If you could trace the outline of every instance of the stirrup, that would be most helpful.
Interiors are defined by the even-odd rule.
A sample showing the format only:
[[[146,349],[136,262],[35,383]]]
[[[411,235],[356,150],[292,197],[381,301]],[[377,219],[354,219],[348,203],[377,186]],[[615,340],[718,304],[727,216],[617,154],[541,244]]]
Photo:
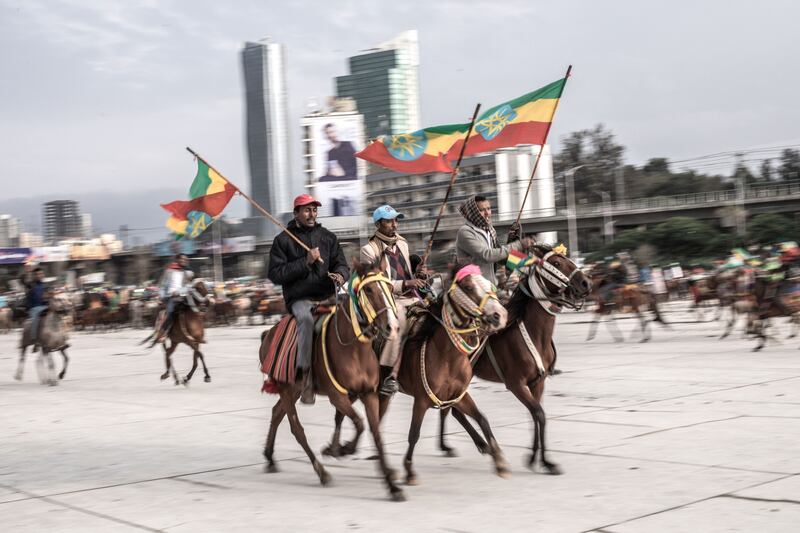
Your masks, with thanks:
[[[394,395],[399,389],[399,384],[396,378],[391,375],[385,378],[380,387],[379,391],[381,395],[390,396]]]

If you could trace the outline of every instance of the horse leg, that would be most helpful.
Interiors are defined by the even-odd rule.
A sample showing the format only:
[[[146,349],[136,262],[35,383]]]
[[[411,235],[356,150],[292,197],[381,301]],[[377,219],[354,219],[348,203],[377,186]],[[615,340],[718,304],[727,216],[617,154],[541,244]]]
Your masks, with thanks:
[[[204,358],[204,355],[198,348],[197,353],[198,357],[203,368],[204,374],[204,382],[206,383],[210,383],[211,381],[211,377],[209,372]]]
[[[342,395],[331,395],[329,398],[330,402],[336,407],[337,411],[341,411],[341,413],[351,419],[355,427],[356,432],[352,440],[344,444],[341,449],[341,456],[352,455],[357,451],[358,443],[364,430],[364,425],[363,420],[353,407],[352,401],[348,396]]]
[[[64,348],[60,350],[60,352],[63,358],[63,366],[62,371],[58,374],[58,379],[61,380],[63,379],[66,373],[69,361],[69,358],[66,353],[65,348]]]
[[[452,410],[453,416],[467,432],[472,439],[479,453],[484,454],[490,453],[490,447],[481,435],[477,431],[462,412],[457,409]]]
[[[416,474],[413,469],[412,459],[414,449],[419,439],[421,426],[428,408],[426,401],[415,398],[413,407],[411,424],[409,429],[408,442],[409,446],[404,461],[404,465],[406,472],[406,483],[409,485],[417,485],[419,482]]]
[[[318,460],[308,444],[304,430],[300,423],[295,404],[297,395],[292,388],[283,388],[279,393],[291,426],[291,430],[297,441],[305,451],[311,462],[313,467],[319,478],[320,482],[323,486],[331,482],[331,478],[322,464]]]
[[[193,363],[191,368],[189,372],[185,377],[183,381],[185,385],[190,381],[192,377],[198,366],[199,352],[196,345],[192,346],[193,350]]]
[[[25,354],[27,349],[27,345],[22,345],[21,348],[19,360],[17,369],[14,375],[14,380],[21,381],[23,377],[24,366],[25,358]]]
[[[47,365],[46,383],[51,386],[54,386],[58,384],[58,382],[55,377],[55,367],[54,360],[52,354],[49,350],[45,351],[43,347],[42,351],[42,355]]]
[[[589,333],[586,340],[589,341],[593,339],[596,333],[597,327],[601,319],[601,315],[599,313],[595,313],[595,319],[591,322],[590,327]]]
[[[457,457],[456,450],[446,444],[444,436],[445,432],[446,419],[450,411],[450,407],[440,409],[439,443],[439,449],[443,452],[446,457]]]
[[[644,343],[649,341],[650,339],[648,325],[646,318],[642,312],[638,308],[636,311],[637,316],[639,319],[641,327],[642,338],[640,342]]]
[[[619,343],[624,341],[624,337],[616,324],[616,318],[610,314],[606,323],[608,329],[614,339],[615,342]]]
[[[265,472],[270,473],[274,473],[278,472],[278,468],[273,459],[275,440],[278,428],[286,413],[282,399],[280,397],[273,407],[271,419],[267,437],[263,454],[268,463],[265,467]]]
[[[509,389],[521,403],[527,407],[534,421],[534,437],[533,441],[532,452],[527,461],[527,466],[532,469],[535,464],[538,455],[541,453],[541,464],[547,469],[550,474],[557,475],[561,475],[561,468],[556,464],[546,460],[545,432],[546,417],[540,402],[537,401],[530,387],[519,384],[516,384]]]
[[[379,403],[378,394],[374,392],[362,395],[361,400],[364,405],[368,422],[377,451],[381,470],[384,476],[384,479],[388,487],[393,501],[405,501],[405,496],[402,490],[396,484],[394,480],[396,476],[394,470],[389,467],[387,462],[380,430]]]
[[[173,343],[168,349],[166,342],[162,345],[165,352],[165,363],[166,369],[164,373],[159,377],[162,381],[167,379],[169,377],[171,368],[171,355],[174,351],[176,346],[177,345]]]
[[[505,478],[510,476],[509,466],[492,432],[487,419],[478,409],[474,401],[468,393],[454,406],[454,411],[460,411],[475,420],[479,425],[489,446],[489,452],[494,462],[496,473],[501,477]]]
[[[345,415],[340,410],[336,409],[335,414],[335,423],[334,432],[330,444],[322,450],[322,454],[328,456],[337,457],[341,457],[341,449],[340,436],[342,423]]]

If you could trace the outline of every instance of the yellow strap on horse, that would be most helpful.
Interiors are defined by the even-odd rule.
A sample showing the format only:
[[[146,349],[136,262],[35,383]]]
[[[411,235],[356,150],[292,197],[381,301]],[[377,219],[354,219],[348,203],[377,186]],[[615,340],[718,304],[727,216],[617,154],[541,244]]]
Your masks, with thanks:
[[[331,371],[326,344],[327,336],[326,336],[328,324],[331,318],[336,312],[336,308],[333,308],[331,312],[323,319],[321,334],[322,356],[327,376],[337,391],[342,394],[347,395],[348,391],[336,380]]]
[[[430,387],[427,378],[425,363],[425,355],[427,343],[427,340],[422,343],[420,354],[420,363],[421,375],[423,386],[428,396],[433,403],[435,408],[439,409],[452,406],[460,401],[468,391],[469,383],[467,383],[466,387],[457,398],[449,400],[443,401],[436,395]]]
[[[358,304],[368,323],[374,322],[378,315],[368,298],[362,294],[362,290],[367,284],[374,283],[378,283],[396,316],[397,310],[392,293],[392,283],[390,279],[382,273],[372,273],[363,278],[356,278],[354,287]],[[370,339],[365,337],[357,316],[356,310],[351,301],[349,310],[350,318],[354,333],[357,339],[363,343],[371,343]]]

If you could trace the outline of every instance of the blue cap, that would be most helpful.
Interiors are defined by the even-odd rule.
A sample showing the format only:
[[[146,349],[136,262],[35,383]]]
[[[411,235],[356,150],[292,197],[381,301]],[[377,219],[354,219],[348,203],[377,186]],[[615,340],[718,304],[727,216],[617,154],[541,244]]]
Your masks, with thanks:
[[[379,220],[386,219],[390,220],[393,219],[402,219],[406,217],[403,214],[398,212],[392,207],[388,205],[384,205],[377,208],[373,213],[373,222],[377,223]]]

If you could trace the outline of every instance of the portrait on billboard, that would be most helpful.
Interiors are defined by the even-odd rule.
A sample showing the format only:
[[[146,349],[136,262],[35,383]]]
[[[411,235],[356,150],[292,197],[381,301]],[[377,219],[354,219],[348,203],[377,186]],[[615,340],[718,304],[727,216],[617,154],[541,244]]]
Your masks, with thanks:
[[[319,217],[349,217],[363,215],[362,202],[364,191],[363,177],[364,171],[362,161],[356,158],[355,153],[363,148],[361,116],[329,116],[315,124],[314,167],[316,181],[313,194],[323,204],[319,209]]]
[[[356,150],[353,144],[354,140],[352,128],[344,128],[340,129],[336,123],[328,122],[322,128],[322,142],[325,151],[324,164],[324,174],[319,177],[319,182],[358,180],[357,169]]]

